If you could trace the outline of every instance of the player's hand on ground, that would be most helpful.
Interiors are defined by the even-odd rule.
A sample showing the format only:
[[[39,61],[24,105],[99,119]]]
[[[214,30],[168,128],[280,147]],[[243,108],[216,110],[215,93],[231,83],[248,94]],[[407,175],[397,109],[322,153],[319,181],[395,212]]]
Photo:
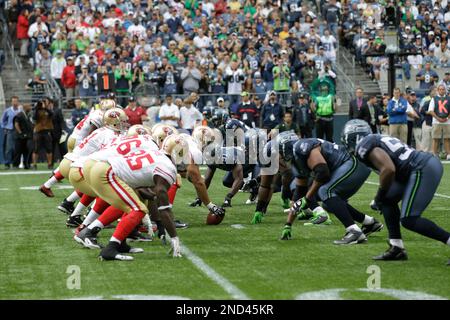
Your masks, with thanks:
[[[194,201],[189,204],[189,206],[193,207],[200,206],[201,206],[202,202],[200,199],[201,198],[196,198]]]
[[[304,197],[299,200],[296,201],[291,208],[291,212],[296,215],[301,211],[307,209],[309,206],[309,200],[305,197]]]
[[[286,224],[283,228],[282,233],[280,239],[281,240],[290,240],[292,237],[291,233],[292,227],[291,225]]]
[[[225,209],[216,205],[217,204],[211,203],[207,206],[211,213],[215,214],[216,215],[221,216],[225,215]]]

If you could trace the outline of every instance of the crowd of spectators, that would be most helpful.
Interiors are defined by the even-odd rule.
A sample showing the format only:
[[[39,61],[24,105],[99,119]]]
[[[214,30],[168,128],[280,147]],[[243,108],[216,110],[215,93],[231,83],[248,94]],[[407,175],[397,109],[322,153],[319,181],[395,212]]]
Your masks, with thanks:
[[[5,169],[18,168],[21,166],[26,169],[32,168],[36,169],[39,158],[41,154],[45,154],[45,158],[49,169],[52,169],[55,162],[67,153],[66,140],[68,129],[61,110],[52,99],[47,97],[40,100],[33,105],[27,103],[21,104],[19,97],[13,96],[9,104],[2,114],[1,119],[1,124],[4,139],[2,143]]]
[[[168,94],[186,96],[193,92],[201,95],[200,108],[209,104],[215,105],[218,97],[223,97],[227,105],[236,107],[243,91],[263,97],[269,90],[274,90],[282,106],[295,104],[290,99],[289,91],[309,91],[313,81],[319,77],[337,77],[333,69],[336,58],[338,24],[340,12],[336,0],[320,1],[318,9],[315,1],[297,0],[151,0],[145,1],[131,0],[51,1],[11,0],[6,13],[10,31],[20,43],[20,55],[32,65],[35,71],[34,85],[38,80],[44,84],[49,76],[57,82],[72,107],[76,97],[80,97],[89,105],[94,97],[114,91],[122,104],[128,103],[125,97],[132,96],[138,86],[144,84],[154,86],[163,99]]]

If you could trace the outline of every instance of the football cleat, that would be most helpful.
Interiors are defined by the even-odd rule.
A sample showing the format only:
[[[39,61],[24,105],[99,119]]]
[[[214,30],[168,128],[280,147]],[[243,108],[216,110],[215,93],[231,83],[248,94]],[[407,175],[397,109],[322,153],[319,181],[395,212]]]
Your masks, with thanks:
[[[39,189],[39,191],[48,197],[54,197],[54,195],[51,189],[46,187],[43,185],[41,185]]]
[[[135,228],[127,237],[130,241],[149,242],[153,240],[153,238],[147,234],[142,233],[138,231],[138,228]]]
[[[256,191],[256,193],[252,191],[249,198],[246,202],[246,204],[252,204],[256,203],[257,198],[258,194]]]
[[[74,210],[74,202],[70,202],[65,199],[64,199],[62,203],[59,205],[58,205],[57,209],[69,215],[70,214],[72,214]]]
[[[104,261],[116,260],[125,261],[130,261],[134,260],[134,258],[130,256],[124,255],[123,256],[119,250],[121,246],[122,245],[116,242],[110,241],[106,247],[102,249],[99,255],[99,260]]]
[[[284,199],[282,197],[281,201],[281,204],[284,209],[289,209],[291,207],[291,203],[290,199]]]
[[[301,210],[297,216],[297,219],[300,220],[308,220],[314,218],[314,214],[312,210],[308,209],[304,210]]]
[[[84,228],[85,228],[87,227],[83,224],[80,225],[76,228],[74,233],[76,237]]]
[[[127,241],[122,241],[118,249],[119,252],[122,253],[141,253],[145,251],[141,248],[134,248],[130,246],[125,242]]]
[[[70,216],[66,221],[66,226],[70,228],[76,228],[80,225],[81,225],[84,219],[84,217],[80,215],[76,215],[78,216]]]
[[[178,229],[185,229],[189,227],[189,225],[188,224],[183,222],[179,220],[174,220],[175,227]]]
[[[380,255],[373,257],[373,260],[396,261],[394,260],[408,260],[408,257],[405,249],[389,244],[389,248],[387,251]]]
[[[330,218],[329,217],[328,213],[324,211],[325,212],[319,213],[321,214],[316,214],[311,218],[310,218],[309,222],[304,223],[305,226],[314,225],[322,225],[320,224],[326,225],[330,225],[332,222]]]
[[[102,228],[96,227],[92,229],[86,228],[79,232],[79,234],[74,236],[74,240],[79,243],[83,245],[85,247],[91,249],[101,249],[103,246],[97,242],[97,235],[101,229]]]
[[[374,218],[374,222],[368,225],[362,225],[361,229],[363,233],[367,236],[375,232],[377,232],[381,231],[384,226],[384,225],[375,219]]]
[[[343,245],[356,244],[361,243],[366,241],[367,239],[363,232],[362,231],[350,230],[351,231],[347,231],[343,238],[341,240],[337,240],[333,242],[334,244],[339,245]]]

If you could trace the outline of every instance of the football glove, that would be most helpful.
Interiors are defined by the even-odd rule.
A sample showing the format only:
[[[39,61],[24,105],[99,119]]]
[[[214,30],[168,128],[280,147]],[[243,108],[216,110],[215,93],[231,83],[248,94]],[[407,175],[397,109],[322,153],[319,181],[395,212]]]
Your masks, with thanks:
[[[196,198],[194,201],[189,204],[189,206],[193,207],[200,206],[201,206],[202,202],[200,199],[201,198]]]
[[[153,227],[152,223],[148,214],[146,214],[142,220],[143,225],[147,227],[148,233],[149,236],[154,237],[153,228]]]
[[[290,240],[292,236],[291,234],[292,226],[288,224],[286,224],[283,228],[280,240]]]
[[[305,197],[304,197],[299,200],[296,201],[291,208],[291,212],[296,215],[301,211],[305,210],[305,209],[309,208],[309,204],[310,204],[309,200]]]
[[[171,253],[173,257],[182,257],[181,252],[181,248],[180,244],[179,239],[178,237],[174,237],[172,238],[171,239],[171,248],[169,252],[170,255]]]
[[[256,211],[254,214],[253,218],[251,222],[251,224],[257,224],[261,223],[264,215],[264,213],[259,211]]]
[[[211,202],[211,203],[208,204],[207,207],[210,211],[212,213],[218,216],[223,216],[225,213],[225,209],[221,207],[220,207],[215,204]]]

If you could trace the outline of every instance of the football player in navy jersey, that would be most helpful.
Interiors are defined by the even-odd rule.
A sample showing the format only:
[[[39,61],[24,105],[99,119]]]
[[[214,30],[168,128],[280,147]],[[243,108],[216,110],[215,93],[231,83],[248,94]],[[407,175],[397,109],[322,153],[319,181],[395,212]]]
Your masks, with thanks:
[[[410,230],[425,236],[442,242],[450,246],[450,233],[444,230],[431,221],[421,216],[433,198],[443,174],[443,167],[439,160],[434,156],[428,153],[416,151],[396,138],[372,133],[367,123],[361,120],[351,120],[345,125],[341,139],[349,151],[356,154],[359,159],[379,174],[379,188],[374,200],[375,204],[383,213],[389,232],[389,249],[381,255],[374,257],[375,260],[407,260],[407,256],[402,239],[400,228],[400,224]],[[401,201],[401,207],[397,204]]]
[[[291,238],[292,224],[300,211],[308,209],[312,200],[316,195],[320,199],[325,210],[334,214],[346,228],[346,233],[342,239],[334,241],[335,245],[355,244],[365,242],[369,234],[381,230],[383,225],[375,219],[358,211],[348,203],[348,199],[358,191],[370,174],[369,169],[346,151],[344,147],[321,139],[311,138],[307,139],[301,139],[292,147],[292,162],[295,175],[300,183],[305,189],[305,195],[292,206],[286,223],[283,229],[281,239],[286,240]],[[314,179],[310,187],[306,189],[307,179],[311,174]],[[354,221],[362,223],[361,229]]]
[[[260,182],[258,193],[258,200],[256,204],[256,209],[251,223],[256,224],[261,223],[274,193],[281,192],[282,205],[284,209],[289,209],[291,205],[291,200],[296,201],[305,195],[307,190],[307,186],[298,184],[292,172],[292,151],[293,145],[300,139],[294,132],[286,131],[280,133],[265,145],[262,154],[259,159],[260,167],[270,167],[274,160],[278,165],[278,169],[276,174],[261,170]],[[310,206],[310,210],[306,210],[298,215],[299,220],[303,220],[310,219],[308,224],[328,224],[332,222],[324,209],[318,205],[316,199],[312,199]],[[279,157],[271,158],[272,153],[279,155]]]

